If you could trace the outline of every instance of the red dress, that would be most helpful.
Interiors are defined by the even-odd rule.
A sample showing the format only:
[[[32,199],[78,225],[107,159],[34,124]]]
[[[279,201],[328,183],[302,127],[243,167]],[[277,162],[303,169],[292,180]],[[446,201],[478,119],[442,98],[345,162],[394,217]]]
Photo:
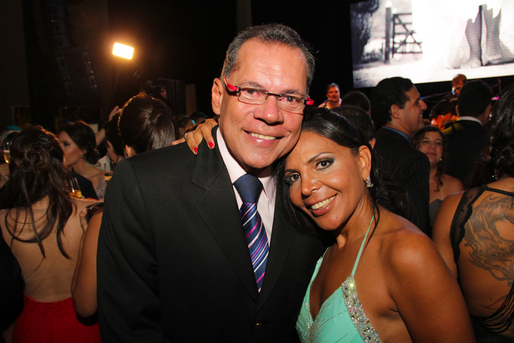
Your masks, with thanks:
[[[83,325],[77,318],[74,307],[72,297],[58,302],[52,302],[46,303],[38,302],[25,295],[24,298],[24,307],[22,312],[15,323],[15,327],[12,333],[12,343],[30,343],[34,342],[41,343],[64,343],[68,342],[79,343],[94,343],[101,342],[99,328],[97,323],[93,325]]]

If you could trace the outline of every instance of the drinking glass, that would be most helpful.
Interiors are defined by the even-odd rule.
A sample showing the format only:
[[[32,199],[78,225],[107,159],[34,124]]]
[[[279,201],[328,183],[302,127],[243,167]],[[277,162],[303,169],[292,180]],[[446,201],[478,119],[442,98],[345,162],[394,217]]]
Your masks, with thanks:
[[[110,163],[104,163],[104,177],[106,182],[110,181],[111,178],[115,167],[117,165],[113,162],[108,162]]]
[[[4,141],[2,145],[3,153],[3,157],[6,163],[9,163],[10,161],[10,151],[11,143],[13,142],[8,141]]]
[[[70,190],[70,195],[73,197],[79,198],[83,198],[77,179],[74,177],[72,177],[68,179],[68,186]]]

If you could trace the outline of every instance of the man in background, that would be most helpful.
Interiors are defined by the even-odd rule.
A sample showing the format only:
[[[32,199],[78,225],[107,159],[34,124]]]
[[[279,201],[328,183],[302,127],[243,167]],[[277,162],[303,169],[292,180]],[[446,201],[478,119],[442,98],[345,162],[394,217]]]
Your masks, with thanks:
[[[450,175],[455,177],[461,180],[465,186],[467,181],[475,166],[482,151],[486,145],[486,129],[482,126],[489,118],[491,109],[492,93],[488,85],[479,80],[467,82],[462,88],[457,103],[457,112],[459,116],[457,120],[449,124],[443,131],[447,138],[448,142],[448,162],[446,172]]]
[[[429,182],[430,164],[426,155],[411,146],[410,141],[412,135],[423,127],[423,113],[427,107],[411,80],[399,77],[394,77],[381,80],[373,90],[371,96],[371,114],[376,130],[376,143],[374,149],[376,153],[382,160],[384,169],[394,182],[406,189],[412,206],[410,220],[430,237],[431,228],[428,210],[429,206]]]

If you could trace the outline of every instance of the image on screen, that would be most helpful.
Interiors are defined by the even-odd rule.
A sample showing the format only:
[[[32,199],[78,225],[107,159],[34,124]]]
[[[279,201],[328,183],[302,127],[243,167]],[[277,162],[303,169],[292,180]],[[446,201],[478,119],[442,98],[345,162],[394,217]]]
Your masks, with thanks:
[[[400,76],[411,79],[415,83],[425,83],[447,81],[459,73],[463,73],[470,79],[485,78],[514,75],[514,0],[367,0],[350,4],[352,42],[353,82],[354,88],[374,87],[379,81],[387,77]]]

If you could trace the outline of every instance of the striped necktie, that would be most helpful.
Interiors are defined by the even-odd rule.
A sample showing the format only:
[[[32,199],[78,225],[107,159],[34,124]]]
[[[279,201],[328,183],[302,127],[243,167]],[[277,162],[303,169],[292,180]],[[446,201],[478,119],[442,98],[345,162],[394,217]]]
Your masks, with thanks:
[[[258,178],[249,174],[245,174],[238,179],[234,184],[242,199],[243,203],[240,209],[240,214],[254,270],[258,291],[261,291],[262,284],[265,273],[267,259],[269,250],[266,232],[260,216],[257,210],[257,202],[262,189],[262,184]]]

